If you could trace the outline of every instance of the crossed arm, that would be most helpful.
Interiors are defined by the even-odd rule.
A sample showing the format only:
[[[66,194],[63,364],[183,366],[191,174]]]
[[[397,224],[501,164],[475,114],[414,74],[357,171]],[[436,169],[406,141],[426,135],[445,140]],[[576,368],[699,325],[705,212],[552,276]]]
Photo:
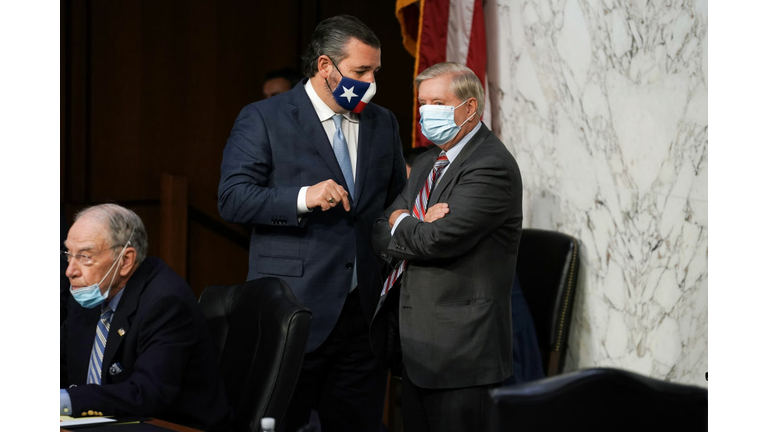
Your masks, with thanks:
[[[374,246],[376,250],[398,259],[423,260],[439,259],[460,256],[474,247],[494,230],[510,217],[515,185],[508,166],[500,158],[488,157],[463,169],[461,176],[451,190],[444,194],[445,202],[436,204],[429,208],[425,222],[413,217],[404,217],[392,234],[390,231],[396,221],[403,213],[407,213],[408,201],[402,193],[382,218],[376,221],[374,228]],[[408,196],[415,196],[415,191],[407,191]]]

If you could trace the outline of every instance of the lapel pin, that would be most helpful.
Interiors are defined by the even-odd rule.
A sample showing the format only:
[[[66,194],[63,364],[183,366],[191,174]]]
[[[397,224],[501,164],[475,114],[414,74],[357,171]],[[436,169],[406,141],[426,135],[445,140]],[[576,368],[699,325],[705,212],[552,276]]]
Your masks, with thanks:
[[[120,337],[124,336],[126,332],[125,331],[123,328],[119,328],[121,329],[118,329],[118,333]]]

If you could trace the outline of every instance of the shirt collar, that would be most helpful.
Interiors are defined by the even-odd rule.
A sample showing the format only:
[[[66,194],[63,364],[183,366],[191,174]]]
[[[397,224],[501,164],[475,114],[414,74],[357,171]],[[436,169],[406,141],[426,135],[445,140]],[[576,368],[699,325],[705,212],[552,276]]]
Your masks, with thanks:
[[[115,311],[125,290],[125,287],[119,291],[108,303],[108,305],[112,311]]]
[[[311,80],[307,80],[304,86],[306,92],[321,122],[331,119],[336,113],[329,107],[323,101],[316,92],[312,84]],[[348,111],[347,113],[340,113],[348,120],[355,123],[359,122],[359,115]]]
[[[463,148],[469,141],[479,130],[482,122],[478,122],[478,124],[469,132],[454,146],[450,149],[445,152],[450,164],[454,161],[459,154]]]

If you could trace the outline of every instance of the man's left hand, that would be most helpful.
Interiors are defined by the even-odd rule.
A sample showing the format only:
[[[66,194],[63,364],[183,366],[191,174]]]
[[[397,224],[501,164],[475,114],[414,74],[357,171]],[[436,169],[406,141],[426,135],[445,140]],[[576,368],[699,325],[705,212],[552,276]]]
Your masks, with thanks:
[[[393,211],[389,219],[389,225],[390,229],[392,228],[399,217],[401,215],[405,213],[409,213],[407,209],[401,209]]]

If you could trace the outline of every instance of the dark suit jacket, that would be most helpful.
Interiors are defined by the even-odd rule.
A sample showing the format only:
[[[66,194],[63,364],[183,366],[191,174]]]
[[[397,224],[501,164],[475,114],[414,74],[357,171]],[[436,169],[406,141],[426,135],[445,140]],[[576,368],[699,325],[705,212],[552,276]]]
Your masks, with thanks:
[[[449,214],[430,224],[413,217],[404,218],[391,237],[388,218],[395,209],[412,208],[416,198],[441,149],[430,150],[415,161],[410,179],[404,191],[376,223],[374,240],[376,248],[396,258],[409,260],[402,278],[399,302],[400,333],[403,363],[412,382],[423,388],[454,388],[498,383],[512,373],[512,330],[510,297],[522,224],[522,187],[520,173],[514,157],[484,124],[449,166],[430,196],[429,206],[439,203],[449,203]]]
[[[68,389],[75,415],[90,410],[101,412],[105,415],[129,415],[150,416],[206,430],[214,430],[228,425],[231,415],[217,363],[217,358],[207,325],[190,288],[185,281],[158,258],[148,257],[139,267],[129,280],[112,319],[102,365],[102,385],[86,384],[89,361],[101,308],[84,309],[72,298],[69,303],[69,314],[61,328],[61,388]],[[122,372],[117,373],[111,365],[118,365]]]
[[[392,112],[370,103],[360,115],[355,191],[350,213],[340,205],[326,212],[316,209],[299,220],[296,205],[300,188],[330,179],[348,189],[328,138],[304,88],[306,78],[289,92],[246,106],[237,118],[223,154],[219,192],[219,212],[224,219],[230,222],[252,225],[248,280],[266,276],[277,276],[288,283],[299,300],[312,311],[313,317],[307,352],[313,351],[324,341],[334,327],[346,298],[351,282],[353,264],[357,258],[358,291],[367,320],[371,320],[382,284],[381,271],[383,263],[374,253],[370,243],[373,222],[395,198],[405,184],[405,168],[396,120]]]

